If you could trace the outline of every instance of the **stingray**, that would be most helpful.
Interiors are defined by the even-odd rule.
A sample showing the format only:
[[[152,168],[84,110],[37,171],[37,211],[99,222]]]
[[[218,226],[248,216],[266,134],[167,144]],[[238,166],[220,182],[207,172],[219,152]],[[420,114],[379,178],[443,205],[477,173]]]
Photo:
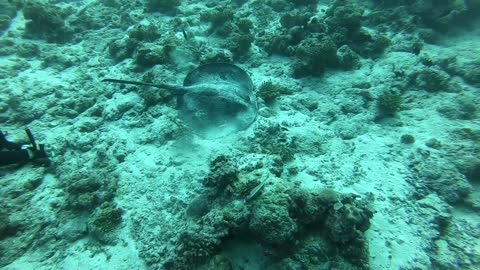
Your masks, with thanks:
[[[193,129],[198,134],[203,137],[210,138],[219,138],[237,131],[247,129],[256,119],[258,110],[256,99],[254,92],[254,86],[248,74],[242,69],[235,65],[227,63],[212,63],[199,66],[188,73],[183,82],[183,86],[179,86],[168,84],[154,84],[137,81],[122,80],[116,79],[105,79],[101,81],[154,87],[170,91],[177,96],[179,117]]]

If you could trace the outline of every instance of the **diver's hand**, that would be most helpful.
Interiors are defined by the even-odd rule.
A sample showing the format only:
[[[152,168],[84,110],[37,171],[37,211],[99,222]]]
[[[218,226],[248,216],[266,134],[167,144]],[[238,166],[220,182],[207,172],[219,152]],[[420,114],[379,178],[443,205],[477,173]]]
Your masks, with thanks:
[[[39,149],[34,148],[32,145],[24,145],[23,144],[22,149],[27,151],[29,158],[33,165],[38,166],[42,166],[46,167],[50,166],[50,161],[44,149],[44,145],[40,145]]]

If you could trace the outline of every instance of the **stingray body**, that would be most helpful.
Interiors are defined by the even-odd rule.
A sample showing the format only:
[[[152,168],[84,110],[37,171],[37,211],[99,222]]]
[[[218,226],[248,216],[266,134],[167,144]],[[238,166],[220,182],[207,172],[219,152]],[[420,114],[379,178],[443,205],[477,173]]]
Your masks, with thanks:
[[[104,79],[103,81],[138,85],[154,87],[171,91],[178,96],[179,111],[179,115],[181,119],[191,126],[194,131],[203,137],[210,138],[216,138],[224,136],[236,131],[242,130],[248,128],[255,120],[257,116],[257,105],[256,98],[254,94],[254,86],[250,78],[246,72],[237,66],[229,63],[213,63],[200,66],[188,73],[184,80],[183,86],[178,86],[166,84],[152,84],[134,81],[111,79]]]

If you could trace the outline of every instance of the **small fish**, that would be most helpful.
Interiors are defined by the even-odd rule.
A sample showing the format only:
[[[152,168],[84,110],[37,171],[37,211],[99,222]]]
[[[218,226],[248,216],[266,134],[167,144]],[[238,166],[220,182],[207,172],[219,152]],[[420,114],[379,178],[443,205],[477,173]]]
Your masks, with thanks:
[[[185,40],[189,41],[187,40],[189,40],[189,38],[186,31],[184,30],[186,29],[182,29],[183,38],[184,36]]]
[[[264,181],[263,181],[250,191],[249,195],[244,199],[244,203],[248,203],[255,199],[256,198],[261,194],[261,191],[267,182],[269,175],[267,175],[267,176]]]

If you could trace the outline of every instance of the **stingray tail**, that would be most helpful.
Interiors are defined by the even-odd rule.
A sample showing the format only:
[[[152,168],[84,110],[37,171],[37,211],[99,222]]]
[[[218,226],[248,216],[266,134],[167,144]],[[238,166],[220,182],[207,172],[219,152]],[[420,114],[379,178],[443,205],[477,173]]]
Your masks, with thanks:
[[[102,82],[108,82],[119,83],[135,85],[152,87],[156,87],[156,88],[169,90],[174,92],[178,94],[181,94],[185,92],[183,88],[171,85],[165,84],[154,84],[142,82],[125,80],[116,79],[112,79],[106,78],[108,79],[103,79]]]

